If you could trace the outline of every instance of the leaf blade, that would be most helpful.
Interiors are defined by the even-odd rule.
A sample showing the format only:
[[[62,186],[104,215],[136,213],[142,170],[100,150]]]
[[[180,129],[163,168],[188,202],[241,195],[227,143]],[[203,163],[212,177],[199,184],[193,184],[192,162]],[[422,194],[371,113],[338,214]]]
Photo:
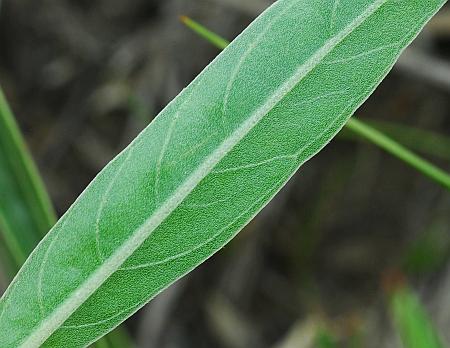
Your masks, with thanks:
[[[11,110],[0,87],[0,188],[2,192],[2,198],[0,202],[0,228],[6,245],[10,252],[10,257],[14,259],[14,274],[18,271],[23,262],[40,240],[56,222],[56,216],[41,178],[22,137]]]
[[[2,194],[0,202],[0,235],[5,243],[5,250],[2,250],[2,268],[9,274],[11,279],[19,270],[21,266],[33,249],[56,222],[56,215],[38,170],[28,150],[14,116],[0,86],[0,190]],[[119,340],[122,348],[132,346],[126,333],[119,328],[109,335],[109,339],[104,338],[95,344],[104,347],[113,347],[112,335]]]
[[[450,191],[450,176],[446,172],[412,152],[401,144],[397,142],[395,138],[390,137],[385,133],[360,120],[354,118],[348,120],[346,125],[348,129],[361,138],[369,141],[373,144],[383,149],[389,153],[431,179]],[[411,147],[418,147],[422,149],[428,149],[422,145],[427,143],[423,141],[427,137],[433,141],[433,143],[438,145],[437,151],[433,151],[435,147],[431,146],[432,153],[437,154],[441,154],[439,145],[443,146],[445,154],[447,148],[445,142],[446,139],[435,135],[430,135],[428,132],[404,127],[400,133],[403,137],[403,141],[409,140]],[[188,17],[182,15],[181,21],[188,27],[200,36],[218,48],[223,50],[229,43],[229,42]],[[411,133],[419,134],[422,136],[411,136]],[[417,139],[422,139],[423,142],[417,142]],[[404,134],[407,130],[409,134]],[[400,130],[397,126],[396,131]]]
[[[174,100],[132,144],[103,170],[34,252],[0,303],[0,339],[6,342],[5,347],[18,345],[25,347],[69,345],[84,346],[110,330],[170,284],[194,268],[226,244],[273,197],[299,166],[319,151],[339,131],[356,108],[364,101],[390,69],[401,51],[445,1],[434,0],[426,3],[419,1],[356,0],[338,9],[332,23],[322,15],[330,10],[329,2],[282,0],[271,7],[233,43],[187,88]],[[388,33],[374,30],[382,24],[389,28],[394,22],[396,27]],[[311,30],[304,34],[304,22],[311,24]],[[299,116],[292,122],[294,109]],[[19,301],[27,295],[27,304]],[[128,291],[131,281],[134,291]]]
[[[420,300],[412,290],[403,284],[391,294],[390,305],[391,316],[397,329],[398,333],[405,348],[443,348],[444,346],[438,332],[434,326]]]

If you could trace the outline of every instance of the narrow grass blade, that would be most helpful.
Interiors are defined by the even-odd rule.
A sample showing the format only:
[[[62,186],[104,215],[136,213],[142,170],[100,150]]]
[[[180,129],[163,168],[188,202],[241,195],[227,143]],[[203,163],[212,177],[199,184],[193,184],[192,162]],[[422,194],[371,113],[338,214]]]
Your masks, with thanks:
[[[186,16],[180,16],[180,21],[200,36],[202,37],[216,47],[222,50],[226,48],[230,43],[229,41],[225,39],[213,32],[209,30],[205,27],[199,23]]]
[[[419,1],[407,0],[358,0],[343,2],[308,0],[279,0],[266,11],[230,45],[114,160],[94,180],[32,254],[0,302],[0,341],[4,347],[26,347],[85,346],[110,330],[139,309],[153,297],[219,250],[255,216],[280,189],[298,168],[324,147],[341,129],[355,110],[363,103],[390,70],[401,52],[446,1],[440,0]]]
[[[450,175],[444,171],[422,158],[415,154],[381,132],[354,118],[348,121],[347,126],[350,129],[354,132],[380,147],[386,151],[397,157],[434,181],[440,184],[448,190],[450,190]]]
[[[428,316],[417,297],[409,288],[403,286],[394,291],[394,292],[391,296],[391,311],[394,322],[402,341],[404,348],[444,348],[444,346]]]
[[[52,205],[36,168],[26,147],[11,111],[0,88],[0,188],[1,192],[0,207],[0,232],[9,251],[8,259],[13,260],[13,275],[17,272],[23,263],[34,248],[56,222],[56,217]]]
[[[380,130],[379,130],[360,120],[350,119],[346,125],[349,130],[355,134],[380,147],[392,155],[396,157],[439,184],[450,190],[450,175],[406,148]],[[391,126],[390,131],[402,135],[402,139],[414,146],[427,152],[437,153],[445,157],[450,155],[450,141],[445,138],[432,135],[423,131],[415,130],[411,128],[393,131]],[[186,16],[182,16],[181,21],[196,33],[215,46],[220,49],[224,49],[230,42]],[[436,143],[442,145],[436,148]]]
[[[366,120],[364,121],[358,120],[384,134],[404,146],[410,149],[435,158],[450,161],[450,138],[441,134],[434,132],[401,124],[391,122],[375,120]],[[362,139],[358,135],[350,130],[346,127],[339,135],[340,137],[348,139]]]
[[[12,279],[34,248],[56,222],[56,217],[52,204],[35,165],[32,159],[9,106],[0,87],[0,219],[0,235],[4,242],[4,248],[0,265],[6,274]],[[105,338],[98,342],[96,347],[112,348],[117,347],[125,348],[131,346],[127,334],[118,329]]]

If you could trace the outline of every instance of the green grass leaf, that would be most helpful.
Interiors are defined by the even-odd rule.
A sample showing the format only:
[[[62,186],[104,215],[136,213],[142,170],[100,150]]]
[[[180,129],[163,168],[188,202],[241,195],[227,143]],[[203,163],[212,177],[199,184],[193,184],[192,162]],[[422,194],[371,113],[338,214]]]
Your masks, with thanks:
[[[2,263],[11,265],[9,272],[12,277],[19,270],[23,263],[34,248],[56,222],[56,216],[49,198],[35,165],[30,155],[11,111],[0,88],[0,188],[1,192],[0,207],[0,234],[7,249],[7,253],[2,255]]]
[[[444,171],[409,150],[397,142],[380,131],[363,122],[362,122],[354,118],[347,121],[347,127],[360,136],[362,136],[394,156],[400,159],[428,177],[441,185],[450,191],[450,175]]]
[[[403,124],[385,121],[375,120],[365,120],[364,123],[393,139],[404,146],[410,149],[435,158],[443,160],[450,161],[450,138],[442,134],[431,131],[418,128]],[[360,138],[357,133],[355,133],[346,128],[338,135],[342,138],[355,140]]]
[[[216,47],[222,50],[226,48],[230,43],[229,41],[216,34],[197,22],[186,16],[180,16],[180,21],[200,36],[202,37]]]
[[[32,254],[0,302],[0,341],[4,347],[82,347],[103,335],[140,308],[158,293],[219,250],[267,204],[299,167],[319,151],[331,140],[390,70],[401,51],[417,34],[431,16],[444,4],[444,0],[378,0],[328,1],[306,0],[280,0],[261,16],[210,65],[114,160],[100,173]]]
[[[317,336],[316,339],[316,347],[319,348],[334,348],[338,347],[338,345],[335,338],[331,333],[324,330],[321,330]]]
[[[19,270],[25,260],[39,242],[56,222],[56,216],[51,202],[35,164],[26,146],[18,125],[3,93],[0,87],[0,192],[2,193],[0,201],[0,241],[2,245],[0,266],[5,274],[11,279]],[[130,338],[120,327],[96,343],[95,347],[104,347],[109,348],[118,347],[123,348],[132,346]]]
[[[445,348],[442,343],[427,314],[416,295],[408,288],[403,286],[394,291],[391,300],[391,312],[398,331],[400,335],[404,348]]]

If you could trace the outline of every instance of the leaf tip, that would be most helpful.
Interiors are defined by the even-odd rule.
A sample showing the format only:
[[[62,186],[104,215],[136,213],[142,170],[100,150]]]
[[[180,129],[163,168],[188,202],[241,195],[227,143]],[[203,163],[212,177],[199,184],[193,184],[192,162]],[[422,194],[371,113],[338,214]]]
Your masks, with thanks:
[[[390,269],[386,271],[385,271],[383,275],[382,276],[382,284],[381,284],[383,289],[386,294],[391,295],[405,287],[407,283],[405,275],[399,270],[397,269]]]
[[[187,24],[187,22],[188,22],[190,18],[188,16],[184,15],[180,15],[179,18],[180,22],[184,23],[182,24]]]

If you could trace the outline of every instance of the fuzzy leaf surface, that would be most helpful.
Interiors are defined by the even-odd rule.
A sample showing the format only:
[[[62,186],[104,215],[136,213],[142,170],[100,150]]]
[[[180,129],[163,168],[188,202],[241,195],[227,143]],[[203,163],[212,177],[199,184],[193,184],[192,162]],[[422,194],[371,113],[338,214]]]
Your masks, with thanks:
[[[299,167],[328,143],[386,75],[402,51],[443,4],[444,0],[279,0],[266,11],[229,46],[120,154],[99,174],[32,254],[0,302],[0,347],[82,347],[102,336],[135,312],[162,290],[197,266],[225,245],[267,204]]]

